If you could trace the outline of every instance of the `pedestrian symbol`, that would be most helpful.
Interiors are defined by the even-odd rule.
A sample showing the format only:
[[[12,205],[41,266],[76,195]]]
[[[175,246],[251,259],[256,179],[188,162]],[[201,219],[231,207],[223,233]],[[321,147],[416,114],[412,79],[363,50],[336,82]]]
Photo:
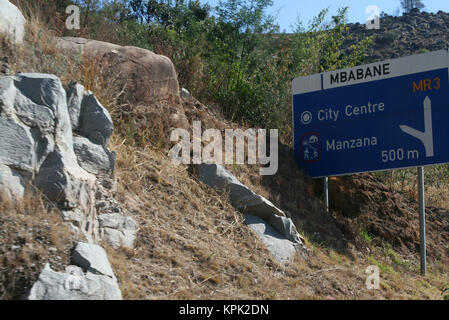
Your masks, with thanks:
[[[319,161],[320,159],[320,137],[319,133],[312,133],[308,134],[304,134],[301,140],[302,160],[306,162],[313,161]]]

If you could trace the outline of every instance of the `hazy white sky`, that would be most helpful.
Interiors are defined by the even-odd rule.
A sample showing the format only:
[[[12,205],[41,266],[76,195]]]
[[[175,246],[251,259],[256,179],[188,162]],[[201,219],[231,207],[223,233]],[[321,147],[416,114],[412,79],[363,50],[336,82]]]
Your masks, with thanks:
[[[269,9],[269,13],[276,16],[279,24],[282,30],[290,31],[299,15],[302,22],[306,24],[324,8],[330,7],[330,15],[335,15],[338,8],[347,6],[349,7],[348,18],[350,22],[357,22],[364,23],[369,15],[366,12],[366,8],[371,5],[376,5],[382,13],[383,11],[391,15],[400,8],[400,0],[274,0],[274,5]],[[436,12],[439,10],[449,12],[449,0],[422,0],[426,7],[424,10],[428,12]],[[206,2],[214,6],[218,3],[218,0],[200,0]]]

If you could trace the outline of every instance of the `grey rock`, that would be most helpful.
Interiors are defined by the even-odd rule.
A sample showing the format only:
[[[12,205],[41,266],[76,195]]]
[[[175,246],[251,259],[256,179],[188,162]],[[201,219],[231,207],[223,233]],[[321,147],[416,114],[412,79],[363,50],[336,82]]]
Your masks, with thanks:
[[[80,84],[76,82],[73,82],[69,84],[67,91],[67,105],[71,122],[73,132],[79,129],[81,118],[81,111],[82,101],[86,92],[84,87]]]
[[[83,99],[81,109],[81,122],[79,132],[81,135],[86,137],[93,143],[106,147],[109,143],[109,139],[113,129],[113,123],[108,111],[105,109],[92,93],[88,93]]]
[[[98,226],[93,222],[95,214],[89,213],[83,213],[80,209],[74,208],[70,210],[61,210],[63,219],[64,221],[70,223],[71,230],[76,234],[82,234],[89,240],[87,241],[91,241],[96,237],[97,233],[95,229]]]
[[[116,184],[114,179],[109,177],[99,177],[97,180],[97,182],[102,186],[100,187],[104,188],[109,191],[114,192],[116,187]]]
[[[47,156],[54,147],[54,141],[55,121],[54,111],[46,106],[37,104],[22,93],[16,86],[22,84],[21,77],[0,77],[0,108],[2,112],[0,116],[2,124],[1,126],[0,143],[0,162],[11,166],[18,167],[22,170],[28,172],[30,176],[34,175]]]
[[[251,229],[255,231],[270,253],[279,263],[283,264],[287,264],[295,256],[297,249],[294,243],[288,240],[281,234],[265,221],[258,217],[251,215],[245,215],[245,222]]]
[[[119,230],[105,227],[101,230],[102,234],[101,235],[108,244],[115,249],[122,247],[127,248],[133,249],[135,244],[136,232],[132,230]]]
[[[213,164],[200,164],[198,167],[198,174],[201,181],[209,186],[223,190],[229,194],[231,203],[234,207],[240,210],[251,207],[258,211],[261,215],[266,217],[273,213],[283,215],[283,212],[277,208],[270,202],[266,199],[255,193],[239,181],[221,165]]]
[[[13,198],[15,199],[19,198],[23,198],[26,188],[26,184],[20,174],[15,171],[7,166],[0,164],[0,192],[6,192],[6,194],[9,198]]]
[[[73,147],[71,122],[67,108],[66,94],[59,78],[53,75],[41,74],[24,74],[11,77],[0,77],[0,164],[5,165],[19,173],[24,182],[33,184],[41,190],[49,200],[72,207],[78,206],[85,211],[90,211],[94,199],[95,177],[87,172],[79,166]],[[20,190],[15,194],[22,194]],[[9,179],[5,183],[13,180]]]
[[[198,167],[198,175],[200,180],[211,187],[219,189],[229,194],[231,203],[236,209],[248,214],[258,216],[270,224],[289,240],[297,243],[302,246],[303,242],[292,221],[285,216],[284,212],[275,206],[267,199],[255,193],[236,179],[233,175],[226,170],[223,166],[215,164],[200,164]]]
[[[25,26],[26,21],[23,15],[18,8],[7,0],[0,0],[0,33],[5,33],[11,42],[15,44],[19,44],[23,42]]]
[[[38,129],[41,135],[48,134],[52,134],[55,129],[55,116],[53,110],[43,105],[36,104],[32,100],[21,94],[16,94],[14,106],[16,115],[23,123],[29,127]]]
[[[55,142],[70,158],[69,160],[76,162],[73,149],[72,133],[70,119],[67,108],[66,93],[62,86],[60,79],[54,75],[34,73],[23,73],[11,78],[14,80],[14,85],[20,92],[23,95],[39,106],[45,107],[53,111],[56,119],[54,134]]]
[[[6,117],[0,116],[0,163],[16,168],[32,173],[35,160],[34,149],[34,142],[29,128],[23,125],[12,117]]]
[[[84,274],[83,269],[79,267],[74,265],[70,265],[65,267],[65,271],[69,274],[79,276],[83,276]]]
[[[89,174],[76,164],[71,163],[72,161],[68,161],[66,155],[59,150],[55,150],[48,156],[42,165],[36,177],[34,184],[45,194],[47,198],[67,208],[73,208],[78,207],[83,210],[90,211],[94,195],[95,176]]]
[[[56,272],[52,270],[49,264],[46,264],[38,279],[32,288],[28,297],[29,300],[122,300],[122,296],[116,279],[103,275],[97,275],[90,272],[85,273],[79,268],[75,266],[67,266],[66,273],[62,272]]]
[[[98,216],[99,226],[100,230],[100,234],[104,240],[114,248],[122,247],[134,248],[136,238],[137,230],[137,224],[132,218],[128,216],[124,216],[118,213],[112,213],[110,214],[103,214]]]
[[[111,152],[107,149],[100,145],[92,143],[89,139],[82,137],[73,137],[74,145],[74,150],[78,160],[79,165],[84,169],[89,172],[93,174],[98,175],[104,174],[111,175],[113,174],[116,156],[115,152]]]
[[[62,216],[64,221],[68,221],[72,222],[75,226],[80,227],[82,227],[85,216],[80,210],[75,208],[76,209],[70,210],[62,210]]]
[[[95,244],[91,244],[83,242],[78,242],[73,251],[71,257],[72,263],[94,274],[104,275],[113,278],[115,278],[114,274],[111,267],[106,253],[103,248]]]

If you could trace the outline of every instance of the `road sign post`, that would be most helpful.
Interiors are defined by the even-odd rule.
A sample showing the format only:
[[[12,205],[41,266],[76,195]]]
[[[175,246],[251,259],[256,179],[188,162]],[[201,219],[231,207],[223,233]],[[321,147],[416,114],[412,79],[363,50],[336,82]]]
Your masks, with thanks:
[[[420,250],[421,274],[424,275],[426,274],[426,234],[425,211],[425,200],[424,177],[424,167],[420,166],[422,167],[418,167],[418,182],[419,204],[419,215],[420,237]]]
[[[323,178],[324,202],[328,209],[327,177],[341,175],[403,168],[418,167],[420,207],[421,253],[421,271],[425,274],[425,233],[424,166],[449,162],[449,149],[447,145],[449,132],[449,50],[439,51],[385,61],[303,77],[295,78],[292,83],[294,146],[295,156],[300,167],[313,178]]]
[[[327,212],[328,210],[329,212],[329,202],[328,185],[328,177],[324,177],[323,180],[323,201]]]

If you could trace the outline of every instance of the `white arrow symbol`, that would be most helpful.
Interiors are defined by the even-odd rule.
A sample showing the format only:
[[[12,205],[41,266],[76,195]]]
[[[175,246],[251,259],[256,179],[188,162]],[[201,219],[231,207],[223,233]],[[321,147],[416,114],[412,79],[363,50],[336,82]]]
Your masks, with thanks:
[[[433,140],[432,115],[431,106],[431,102],[430,98],[426,95],[423,106],[424,106],[424,132],[415,129],[405,125],[400,125],[400,129],[404,132],[420,140],[423,144],[425,148],[426,153],[426,157],[434,157]]]

